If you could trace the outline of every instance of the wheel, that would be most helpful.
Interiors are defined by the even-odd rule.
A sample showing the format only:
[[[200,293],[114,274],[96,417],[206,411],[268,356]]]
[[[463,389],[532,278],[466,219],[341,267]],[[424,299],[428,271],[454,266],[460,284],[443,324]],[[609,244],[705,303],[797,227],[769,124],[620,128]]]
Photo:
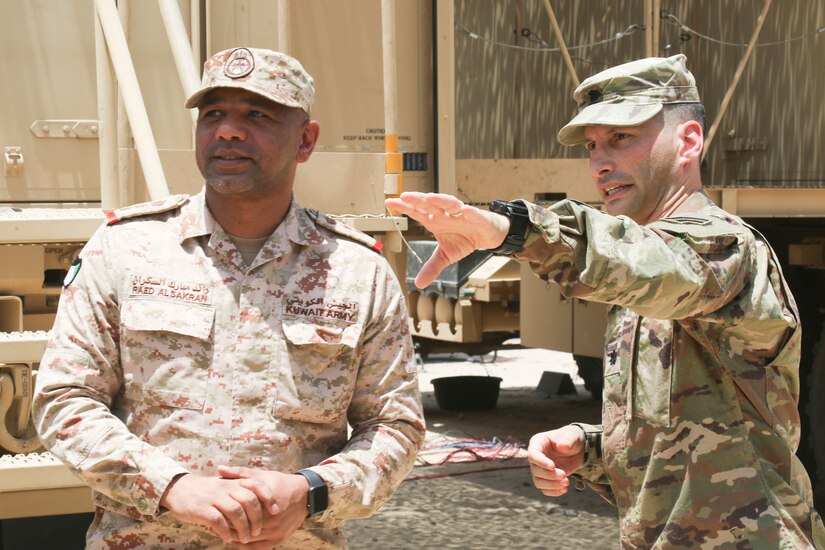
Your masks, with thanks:
[[[592,357],[580,355],[574,355],[573,357],[577,365],[579,376],[583,379],[585,387],[591,394],[593,398],[601,401],[603,388],[604,384],[603,379],[603,362],[602,358]]]

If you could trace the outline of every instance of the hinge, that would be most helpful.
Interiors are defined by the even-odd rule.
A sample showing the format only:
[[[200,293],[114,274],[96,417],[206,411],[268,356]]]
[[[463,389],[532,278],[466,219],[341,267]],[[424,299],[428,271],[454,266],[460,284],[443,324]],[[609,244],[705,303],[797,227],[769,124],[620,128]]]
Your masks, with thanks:
[[[97,139],[99,132],[99,122],[96,120],[36,120],[30,127],[31,131],[39,138],[63,138],[86,139]]]
[[[16,146],[9,146],[4,148],[4,174],[7,176],[18,176],[22,175],[24,163],[24,160],[22,151],[22,147]]]

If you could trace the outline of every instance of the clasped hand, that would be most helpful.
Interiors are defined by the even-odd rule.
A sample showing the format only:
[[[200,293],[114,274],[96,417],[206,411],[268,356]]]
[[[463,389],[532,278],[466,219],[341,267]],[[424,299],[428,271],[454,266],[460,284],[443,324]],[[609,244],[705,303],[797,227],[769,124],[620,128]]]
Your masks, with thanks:
[[[225,541],[234,543],[240,548],[251,550],[269,549],[281,543],[300,527],[306,516],[306,499],[308,484],[303,476],[238,467],[218,466],[218,477],[205,477],[192,474],[183,474],[172,482],[161,500],[161,504],[179,521],[203,526]]]

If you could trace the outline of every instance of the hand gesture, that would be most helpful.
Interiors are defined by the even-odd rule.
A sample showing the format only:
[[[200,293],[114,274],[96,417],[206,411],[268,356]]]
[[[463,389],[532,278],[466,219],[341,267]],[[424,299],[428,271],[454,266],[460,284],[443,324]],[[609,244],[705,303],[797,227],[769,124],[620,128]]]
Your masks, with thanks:
[[[278,513],[278,508],[266,488],[253,491],[237,481],[185,474],[172,481],[159,503],[181,522],[200,525],[206,527],[217,536],[227,542],[239,540],[243,542],[250,540],[261,533],[265,511],[269,514]]]
[[[385,199],[386,208],[392,213],[403,214],[422,223],[427,230],[434,234],[439,244],[431,257],[422,267],[415,281],[417,287],[424,288],[435,280],[439,273],[450,264],[458,261],[477,249],[489,249],[498,247],[504,240],[508,232],[510,223],[507,217],[466,205],[452,195],[414,192],[404,192],[397,198]]]
[[[567,492],[569,484],[568,475],[574,472],[582,465],[585,439],[583,430],[575,425],[569,425],[558,429],[537,434],[532,437],[528,446],[528,459],[534,484],[544,494],[548,496],[561,496]]]
[[[240,483],[241,486],[258,495],[264,508],[275,510],[264,514],[262,528],[258,534],[251,537],[236,547],[246,550],[268,550],[283,543],[292,533],[302,525],[307,516],[307,497],[309,486],[304,476],[278,472],[239,467],[219,466],[217,472],[222,478]],[[272,503],[270,508],[263,503]]]

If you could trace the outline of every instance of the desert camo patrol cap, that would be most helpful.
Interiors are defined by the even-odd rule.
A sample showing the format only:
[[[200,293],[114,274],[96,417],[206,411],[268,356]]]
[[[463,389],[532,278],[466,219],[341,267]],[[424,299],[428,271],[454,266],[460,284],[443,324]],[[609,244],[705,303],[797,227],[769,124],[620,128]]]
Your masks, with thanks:
[[[584,80],[574,92],[574,99],[577,103],[579,113],[558,132],[558,140],[565,145],[577,145],[585,142],[584,127],[590,125],[635,126],[650,120],[662,110],[664,104],[685,103],[700,103],[699,93],[693,76],[686,67],[686,55],[680,54],[665,58],[647,58],[620,65],[601,72]]]
[[[271,50],[240,47],[219,52],[205,62],[202,83],[202,88],[190,96],[185,103],[185,108],[195,108],[206,93],[216,88],[238,88],[248,90],[285,106],[301,108],[309,115],[314,98],[314,80],[297,60],[285,54]]]

